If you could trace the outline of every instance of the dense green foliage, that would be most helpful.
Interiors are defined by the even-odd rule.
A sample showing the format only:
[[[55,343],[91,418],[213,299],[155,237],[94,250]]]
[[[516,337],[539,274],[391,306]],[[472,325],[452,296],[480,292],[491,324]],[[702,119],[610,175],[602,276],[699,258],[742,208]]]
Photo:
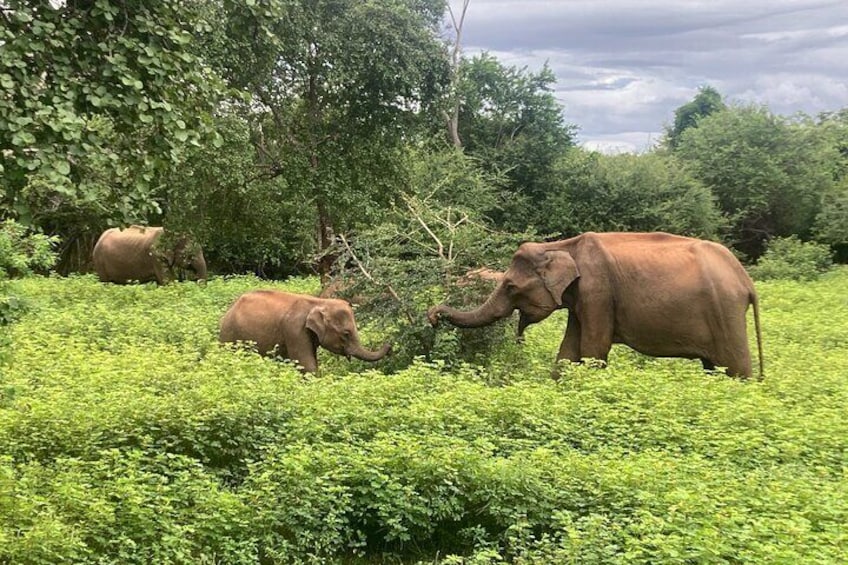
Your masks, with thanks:
[[[15,320],[27,307],[18,297],[7,293],[7,280],[12,277],[19,277],[31,274],[36,270],[46,271],[54,265],[57,259],[54,247],[58,242],[58,238],[32,232],[22,225],[13,220],[0,221],[0,326]]]
[[[525,68],[507,67],[488,53],[466,60],[460,67],[459,96],[461,100],[458,124],[465,151],[480,163],[481,168],[491,175],[502,177],[502,193],[498,208],[482,209],[491,215],[499,226],[514,231],[522,231],[529,225],[538,225],[549,217],[541,206],[555,178],[555,165],[560,156],[575,145],[575,127],[565,122],[561,106],[551,91],[556,78],[547,66],[534,73]]]
[[[536,234],[500,232],[489,227],[482,212],[497,201],[498,195],[492,188],[498,181],[485,174],[460,151],[444,151],[423,147],[410,156],[408,185],[396,204],[386,209],[379,223],[343,239],[336,247],[337,256],[329,288],[338,288],[337,295],[359,303],[361,308],[379,325],[393,329],[390,336],[395,342],[392,358],[386,364],[392,368],[406,368],[416,356],[436,354],[450,365],[487,356],[497,349],[511,346],[501,324],[471,332],[456,328],[434,334],[425,319],[425,311],[434,304],[445,300],[466,305],[482,302],[494,284],[464,278],[469,271],[482,267],[497,270],[505,270],[512,254],[522,240],[532,240]]]
[[[69,0],[62,2],[0,0],[0,563],[289,563],[293,562],[592,563],[839,562],[848,552],[848,419],[848,309],[845,268],[828,271],[832,255],[848,261],[848,108],[811,118],[775,116],[765,107],[727,103],[709,86],[677,110],[663,147],[641,155],[601,155],[575,146],[575,128],[553,94],[554,73],[506,66],[489,54],[452,61],[440,27],[445,0],[227,0],[168,2]],[[477,330],[430,328],[423,313],[435,303],[477,304],[492,285],[465,278],[474,267],[504,268],[520,240],[574,235],[587,230],[661,230],[723,241],[751,260],[761,293],[767,376],[765,382],[742,382],[702,371],[698,362],[652,359],[615,347],[607,370],[568,365],[557,383],[549,378],[566,317],[560,313],[527,331],[525,344],[514,343],[513,319]],[[61,272],[83,270],[102,228],[132,222],[164,226],[201,242],[213,272],[274,276],[333,271],[340,294],[358,300],[357,319],[367,344],[393,339],[396,353],[373,367],[321,352],[321,374],[304,377],[290,365],[217,345],[217,321],[238,294],[261,286],[317,294],[320,281],[309,277],[271,283],[249,276],[212,278],[208,285],[111,286],[77,274],[66,279],[34,277],[61,256]],[[455,115],[457,132],[444,131]]]
[[[46,270],[52,267],[56,260],[56,255],[52,246],[58,243],[57,238],[31,232],[24,226],[12,220],[0,221],[0,281],[12,277],[32,274],[34,270]]]
[[[262,179],[285,178],[283,197],[298,203],[299,214],[312,220],[312,229],[297,233],[310,251],[323,254],[332,242],[333,235],[370,223],[397,190],[397,179],[402,177],[403,141],[439,102],[439,94],[447,78],[446,54],[435,33],[445,6],[444,0],[400,0],[392,2],[351,0],[329,2],[272,0],[267,2],[224,1],[216,3],[219,26],[207,36],[209,58],[231,87],[243,95],[232,102],[233,111],[250,127],[251,143],[257,155],[255,165]],[[208,197],[208,186],[189,183],[184,189],[195,197],[198,208]],[[322,272],[326,272],[329,259],[318,262]]]
[[[726,223],[719,210],[712,192],[691,174],[680,161],[672,156],[656,153],[638,156],[629,154],[609,155],[571,150],[558,162],[556,170],[556,188],[548,193],[543,208],[544,216],[539,227],[543,232],[566,236],[572,236],[587,231],[660,231],[718,240]]]
[[[662,230],[722,240],[753,261],[761,255],[769,238],[795,236],[832,245],[840,262],[848,257],[845,204],[848,173],[848,114],[841,108],[814,118],[775,116],[764,107],[726,103],[716,89],[705,86],[675,112],[663,146],[639,156],[601,156],[575,146],[577,128],[554,94],[554,72],[507,66],[490,54],[461,57],[461,44],[443,35],[444,0],[266,0],[221,0],[150,4],[134,0],[70,0],[66,2],[0,2],[0,216],[61,237],[59,272],[85,271],[97,236],[106,226],[133,223],[160,225],[193,235],[205,246],[211,269],[220,273],[253,272],[267,276],[330,271],[340,235],[359,239],[395,213],[420,184],[421,168],[464,159],[464,175],[433,173],[434,189],[449,196],[437,202],[446,209],[463,208],[487,231],[561,236],[592,229]],[[464,190],[475,176],[485,184],[484,190]]]
[[[53,2],[32,2],[12,0],[0,3],[0,70],[0,172],[3,176],[0,211],[3,216],[13,214],[25,223],[66,232],[95,228],[103,224],[135,221],[159,213],[156,175],[180,162],[182,149],[215,138],[209,122],[213,103],[221,93],[220,83],[192,49],[195,35],[210,27],[198,2],[161,2],[153,4],[136,0],[109,0]]]
[[[720,93],[714,88],[710,86],[703,86],[692,100],[676,109],[674,113],[674,123],[666,130],[666,142],[672,149],[677,148],[682,134],[686,130],[697,126],[699,120],[716,112],[726,109],[726,105]]]
[[[777,279],[808,280],[814,280],[831,268],[833,262],[831,249],[827,245],[813,242],[803,242],[794,236],[784,238],[776,238],[770,241],[766,251],[757,264],[750,269],[752,277],[759,280]]]
[[[389,376],[322,353],[322,375],[306,378],[287,365],[216,345],[216,322],[237,294],[262,285],[302,292],[317,291],[314,278],[270,285],[251,278],[212,279],[206,287],[188,283],[163,287],[102,285],[89,276],[12,280],[14,291],[32,301],[35,309],[7,329],[0,380],[0,563],[140,563],[441,562],[592,563],[839,562],[848,551],[848,485],[845,478],[848,387],[848,304],[844,295],[848,273],[842,268],[810,283],[760,282],[767,374],[763,382],[745,382],[702,372],[697,361],[649,359],[624,348],[614,348],[609,368],[566,367],[559,383],[548,378],[565,317],[558,315],[528,331],[525,346],[487,357],[482,364],[446,370],[440,363],[418,363]],[[378,342],[380,331],[361,318],[365,342]]]
[[[772,114],[767,108],[756,106],[736,106],[712,114],[698,121],[698,126],[683,132],[676,152],[691,168],[695,177],[709,187],[718,200],[721,210],[729,218],[732,227],[730,238],[735,247],[750,256],[759,257],[769,237],[797,235],[808,239],[817,216],[822,209],[822,198],[832,191],[834,183],[834,166],[840,159],[835,148],[821,130],[806,120],[792,120]]]

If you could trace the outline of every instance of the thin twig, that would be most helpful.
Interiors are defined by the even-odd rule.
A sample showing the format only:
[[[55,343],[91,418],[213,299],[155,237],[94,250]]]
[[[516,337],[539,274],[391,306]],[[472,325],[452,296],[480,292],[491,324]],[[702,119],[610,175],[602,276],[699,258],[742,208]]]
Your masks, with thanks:
[[[358,258],[352,248],[343,234],[339,234],[339,238],[343,244],[350,256],[355,262],[362,273],[369,281],[378,286],[383,286],[392,297],[400,304],[405,315],[411,324],[415,325],[415,321],[412,315],[403,307],[404,303],[391,285],[387,283],[382,284],[378,283],[370,273],[366,270],[364,266]]]
[[[402,194],[402,197],[407,207],[414,217],[427,233],[436,243],[438,247],[437,251],[440,258],[444,259],[444,246],[442,242],[429,227],[418,212],[414,208],[410,199]]]

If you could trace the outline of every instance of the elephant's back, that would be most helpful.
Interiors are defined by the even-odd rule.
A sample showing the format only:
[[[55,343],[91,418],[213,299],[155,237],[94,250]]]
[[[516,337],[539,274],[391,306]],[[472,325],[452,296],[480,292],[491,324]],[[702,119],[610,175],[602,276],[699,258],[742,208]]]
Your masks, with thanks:
[[[291,294],[270,290],[254,290],[246,293],[237,298],[222,317],[219,326],[219,341],[223,343],[234,342],[255,342],[260,353],[265,353],[273,349],[275,345],[283,348],[280,331],[282,320],[286,313],[291,307]]]
[[[150,252],[152,245],[162,232],[162,228],[131,226],[125,229],[113,228],[105,230],[96,243],[92,253],[92,258],[96,272],[102,281],[107,282],[125,283],[134,280],[144,282],[156,279],[153,258]]]

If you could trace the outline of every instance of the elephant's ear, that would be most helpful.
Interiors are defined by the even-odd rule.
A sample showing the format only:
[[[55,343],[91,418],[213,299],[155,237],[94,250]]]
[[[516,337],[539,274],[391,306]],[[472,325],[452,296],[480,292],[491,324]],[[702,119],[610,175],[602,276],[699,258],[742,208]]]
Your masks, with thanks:
[[[564,251],[546,251],[539,267],[538,271],[547,289],[554,299],[557,306],[562,306],[562,296],[566,288],[575,280],[581,276],[572,255]]]
[[[323,342],[324,336],[326,329],[326,314],[322,306],[314,306],[306,317],[306,328],[317,335],[319,342]]]

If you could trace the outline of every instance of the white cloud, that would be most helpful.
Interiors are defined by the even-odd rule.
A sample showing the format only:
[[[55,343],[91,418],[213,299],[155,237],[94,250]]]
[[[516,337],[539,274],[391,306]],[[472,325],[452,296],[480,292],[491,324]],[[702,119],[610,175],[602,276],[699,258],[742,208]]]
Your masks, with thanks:
[[[844,0],[591,0],[550,1],[532,0],[472,0],[466,20],[465,47],[467,55],[486,49],[505,64],[537,70],[547,61],[557,77],[556,96],[564,104],[566,120],[580,126],[583,143],[606,147],[619,141],[622,147],[646,145],[643,141],[633,142],[632,132],[656,132],[672,119],[674,110],[691,99],[701,85],[710,84],[729,99],[766,103],[775,113],[790,114],[800,111],[811,114],[848,106],[848,3]]]
[[[764,104],[777,113],[791,113],[805,107],[838,109],[839,100],[844,104],[848,101],[848,82],[823,75],[808,75],[786,74],[781,73],[759,76],[750,87],[739,93],[738,99]]]
[[[662,138],[663,132],[620,132],[615,134],[603,136],[596,136],[581,143],[581,146],[589,150],[607,154],[636,153],[644,152],[657,145]]]

